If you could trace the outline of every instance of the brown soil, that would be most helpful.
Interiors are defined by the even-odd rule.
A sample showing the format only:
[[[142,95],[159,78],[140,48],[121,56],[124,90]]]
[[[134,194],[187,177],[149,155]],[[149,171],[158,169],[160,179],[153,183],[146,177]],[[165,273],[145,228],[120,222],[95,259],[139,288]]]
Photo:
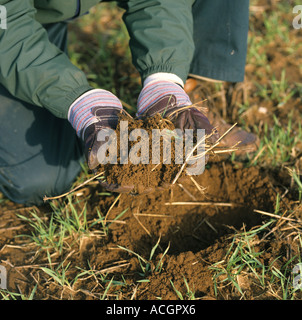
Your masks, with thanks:
[[[132,193],[141,193],[150,191],[156,188],[167,188],[173,181],[181,169],[181,164],[175,164],[175,153],[177,149],[175,147],[175,136],[171,133],[175,128],[172,122],[164,118],[159,114],[154,116],[140,119],[134,118],[126,114],[119,115],[119,122],[115,131],[117,139],[116,143],[117,147],[117,164],[113,164],[109,163],[100,167],[98,172],[104,172],[105,181],[110,184],[124,186],[134,185]],[[148,157],[147,164],[143,164],[142,150],[143,146],[137,147],[141,137],[136,141],[129,141],[127,150],[128,158],[128,164],[121,164],[121,157],[120,152],[121,142],[120,138],[121,126],[120,128],[121,121],[127,121],[128,130],[127,131],[127,141],[131,132],[136,129],[143,129],[148,135],[149,142],[141,144],[146,145]],[[171,158],[168,164],[164,162],[163,158],[164,138],[170,145],[170,152]],[[164,133],[160,140],[155,143],[152,142],[153,129],[157,129]],[[152,163],[153,159],[152,152],[157,148],[160,150],[160,163]],[[135,149],[135,153],[140,159],[140,164],[133,164],[131,161],[131,152]],[[182,177],[186,174],[184,169],[179,176]],[[183,154],[185,154],[185,149],[183,146]],[[181,160],[184,161],[184,156]]]
[[[217,296],[215,292],[213,264],[227,260],[234,251],[233,243],[238,244],[238,235],[254,229],[268,222],[270,217],[259,212],[275,213],[277,194],[280,198],[280,212],[293,219],[302,218],[301,204],[292,180],[284,164],[277,170],[255,166],[246,168],[244,162],[227,162],[209,163],[203,175],[194,178],[198,185],[205,188],[202,193],[192,180],[180,185],[176,184],[173,190],[157,191],[151,194],[134,196],[123,194],[115,203],[116,194],[106,195],[100,185],[92,184],[84,187],[71,196],[77,212],[82,212],[83,202],[87,203],[87,218],[88,222],[97,221],[99,212],[106,216],[108,230],[106,235],[98,234],[103,226],[99,223],[94,226],[90,235],[70,236],[61,253],[48,248],[41,249],[28,238],[34,231],[27,222],[19,218],[18,214],[33,218],[29,212],[34,210],[45,223],[50,223],[52,209],[49,205],[39,208],[26,208],[5,200],[1,204],[0,239],[0,264],[6,267],[8,274],[8,291],[29,295],[36,285],[35,299],[99,299],[104,293],[106,284],[92,275],[84,276],[72,286],[62,286],[53,281],[41,268],[49,265],[50,258],[54,269],[68,266],[65,277],[70,281],[83,270],[93,269],[96,274],[127,284],[110,288],[107,299],[178,299],[170,281],[185,297],[187,290],[184,279],[195,292],[195,297],[202,299],[238,299],[243,297],[234,286],[225,281],[217,285]],[[301,59],[302,48],[289,54],[289,45],[276,39],[262,48],[271,71],[268,75],[264,66],[259,67],[252,61],[246,67],[246,80],[239,85],[223,84],[220,92],[214,85],[208,84],[208,101],[213,103],[225,120],[231,123],[245,124],[252,132],[255,125],[261,134],[266,123],[271,129],[274,114],[283,126],[287,125],[289,113],[293,113],[292,132],[299,127],[302,109],[301,94],[298,90],[286,103],[279,105],[277,101],[256,96],[255,82],[264,85],[271,83],[271,73],[279,79],[282,72],[285,68],[289,91],[296,82],[302,83]],[[301,225],[279,218],[253,240],[254,250],[259,253],[258,260],[267,267],[275,266],[277,271],[287,265],[287,280],[292,281],[292,268],[302,255],[298,235],[301,231]],[[263,291],[254,273],[244,269],[236,280],[244,292],[244,299],[283,299],[281,284],[277,277]],[[127,248],[147,260],[160,237],[160,243],[150,264],[149,272],[142,273],[142,268],[136,255],[121,248]],[[291,164],[302,171],[302,148],[299,142],[292,153]],[[261,12],[256,11],[250,17],[256,31],[266,35]],[[122,171],[118,170],[113,182],[135,176],[134,170],[122,176]],[[273,1],[260,0],[268,14],[274,10]],[[301,42],[301,30],[292,30],[290,41]],[[249,108],[240,113],[239,105],[249,101]],[[150,184],[150,176],[146,172],[141,182]],[[163,262],[161,273],[155,269],[162,256]],[[282,17],[291,23],[293,16],[290,12]],[[68,206],[68,199],[60,199],[64,209]],[[131,73],[116,78],[134,78]],[[207,202],[207,205],[191,204],[187,202]],[[301,291],[296,293],[295,299],[302,299]],[[126,72],[128,67],[119,67],[120,72]],[[117,56],[117,62],[122,61],[122,56]],[[83,39],[87,39],[87,33],[82,33]],[[179,206],[177,202],[187,203]],[[225,280],[223,275],[218,280]],[[159,182],[155,178],[154,185]]]
[[[205,299],[236,299],[240,296],[231,286],[215,296],[213,284],[213,271],[208,267],[224,259],[230,246],[235,230],[245,232],[264,223],[268,219],[253,209],[272,212],[274,207],[277,192],[281,193],[280,184],[281,176],[256,167],[246,168],[241,164],[220,163],[210,165],[202,176],[195,177],[195,181],[206,188],[204,193],[197,189],[193,182],[181,186],[176,185],[173,191],[157,192],[147,195],[132,196],[122,195],[117,203],[110,211],[106,219],[110,222],[124,210],[128,208],[124,215],[114,223],[110,224],[108,236],[104,237],[84,236],[80,241],[80,246],[73,251],[60,254],[52,253],[52,262],[57,263],[64,261],[64,265],[70,264],[84,269],[90,267],[98,271],[109,269],[109,278],[122,281],[121,274],[129,285],[126,290],[124,286],[120,298],[129,299],[132,295],[136,281],[145,280],[149,281],[141,283],[135,295],[135,299],[177,299],[176,294],[171,285],[170,279],[176,288],[185,296],[186,290],[184,279],[188,281],[189,286],[195,290],[195,297]],[[8,286],[11,291],[27,293],[33,289],[33,285],[38,284],[36,298],[47,299],[94,299],[105,290],[92,277],[78,282],[72,289],[47,282],[48,277],[40,270],[41,266],[47,265],[47,257],[45,252],[39,251],[23,237],[13,239],[15,235],[30,233],[28,226],[15,217],[17,209],[7,210],[1,215],[0,251],[1,263],[8,268]],[[291,252],[297,252],[297,248],[281,238],[271,244],[269,236],[255,245],[257,251],[267,251],[261,256],[268,265],[278,256],[282,256],[277,263],[286,262],[286,253],[290,247]],[[106,213],[113,202],[114,196],[100,198],[98,188],[89,187],[84,194],[88,192],[92,195],[88,210],[90,219],[96,218],[96,209]],[[245,290],[246,298],[255,297],[255,289],[259,299],[273,298],[268,294],[256,288],[252,274],[248,274],[242,280],[242,285]],[[151,262],[151,272],[143,274],[137,257],[118,246],[129,249],[148,260],[151,251],[160,237],[160,243]],[[163,259],[163,266],[161,272],[153,271],[168,246],[168,252]],[[177,205],[177,201],[186,202],[207,202],[207,205]],[[79,271],[71,267],[66,276],[72,280]],[[48,221],[47,207],[39,210],[39,215]],[[285,199],[280,205],[285,208],[292,203]],[[27,214],[25,209],[20,208],[18,213]]]

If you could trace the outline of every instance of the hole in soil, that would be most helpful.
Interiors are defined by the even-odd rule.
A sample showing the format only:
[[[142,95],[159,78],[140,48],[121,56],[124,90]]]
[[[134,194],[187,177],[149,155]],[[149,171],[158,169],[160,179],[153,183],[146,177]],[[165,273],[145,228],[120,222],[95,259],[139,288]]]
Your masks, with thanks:
[[[234,229],[240,230],[244,223],[246,230],[247,230],[261,223],[261,217],[255,213],[249,208],[244,207],[242,208],[225,209],[217,208],[217,212],[214,216],[207,217],[207,214],[200,214],[192,213],[187,215],[180,220],[179,226],[175,228],[171,227],[167,235],[163,238],[163,242],[171,241],[171,249],[169,252],[172,254],[178,254],[187,251],[191,251],[194,253],[213,245],[216,240],[227,234],[234,233]]]
[[[234,229],[239,230],[244,226],[245,230],[249,230],[253,227],[261,224],[262,220],[261,216],[258,214],[253,212],[253,209],[245,207],[240,208],[224,209],[217,208],[217,213],[214,215],[209,217],[205,214],[194,212],[185,214],[185,215],[176,219],[173,224],[167,226],[167,230],[161,237],[161,245],[162,249],[166,248],[170,241],[170,246],[169,253],[177,255],[182,252],[191,251],[195,253],[212,245],[220,238],[228,234],[234,233]],[[153,236],[143,235],[136,243],[135,247],[138,252],[150,252],[152,248],[158,239],[158,236],[152,235]]]
[[[270,174],[256,167],[248,168],[235,168],[230,164],[223,165],[214,163],[203,175],[194,178],[199,185],[206,188],[204,196],[199,192],[193,184],[183,185],[191,196],[186,193],[178,185],[173,192],[173,202],[210,202],[214,204],[205,206],[199,205],[167,205],[171,196],[167,194],[156,194],[148,196],[134,204],[133,212],[138,212],[144,214],[166,214],[167,218],[161,219],[149,218],[143,215],[137,215],[142,225],[147,229],[149,234],[138,224],[132,226],[129,220],[126,225],[131,229],[132,244],[135,252],[147,257],[160,236],[161,238],[161,247],[164,251],[170,242],[169,254],[177,254],[188,251],[195,253],[212,245],[220,238],[244,227],[246,231],[255,226],[259,226],[266,217],[253,211],[256,209],[268,212],[274,212],[277,190],[272,186]],[[228,206],[223,204],[234,204],[234,206]]]

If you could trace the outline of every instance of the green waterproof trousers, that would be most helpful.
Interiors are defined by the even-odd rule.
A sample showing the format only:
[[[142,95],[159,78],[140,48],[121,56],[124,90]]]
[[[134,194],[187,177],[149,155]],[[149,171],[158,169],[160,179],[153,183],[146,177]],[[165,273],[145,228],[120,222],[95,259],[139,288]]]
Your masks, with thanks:
[[[81,164],[84,160],[82,143],[76,135],[74,130],[66,119],[57,118],[47,110],[16,99],[0,84],[0,121],[1,125],[0,146],[0,191],[14,202],[30,205],[38,205],[43,203],[43,197],[60,194],[68,190],[81,170]],[[66,50],[67,23],[62,23],[44,26],[48,32],[50,41],[54,43],[62,50]]]

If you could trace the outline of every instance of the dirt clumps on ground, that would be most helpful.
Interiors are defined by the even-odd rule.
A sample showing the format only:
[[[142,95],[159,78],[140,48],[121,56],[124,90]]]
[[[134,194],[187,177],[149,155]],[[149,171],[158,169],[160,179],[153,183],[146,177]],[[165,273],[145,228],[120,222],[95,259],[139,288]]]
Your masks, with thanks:
[[[114,283],[107,292],[107,299],[179,299],[179,292],[186,299],[194,297],[198,299],[239,299],[243,295],[226,281],[244,260],[240,260],[234,270],[227,274],[226,263],[233,257],[239,260],[237,245],[245,252],[255,251],[257,263],[265,268],[278,267],[289,261],[291,256],[299,255],[299,247],[293,239],[296,235],[286,224],[286,220],[278,220],[268,228],[264,229],[248,241],[246,237],[253,231],[268,223],[269,217],[258,212],[273,212],[276,204],[276,195],[285,192],[278,184],[280,180],[276,174],[258,167],[245,168],[242,163],[209,163],[204,173],[183,184],[177,183],[173,189],[135,196],[124,194],[118,196],[111,194],[100,196],[102,189],[89,186],[90,201],[87,209],[86,224],[94,224],[89,234],[72,234],[67,238],[61,252],[55,251],[46,244],[44,249],[38,250],[31,237],[35,234],[29,225],[15,215],[31,216],[24,208],[16,209],[8,207],[2,213],[1,228],[7,232],[0,232],[0,258],[8,273],[8,287],[10,291],[29,295],[36,285],[35,299],[98,299],[103,293],[111,278]],[[271,290],[264,284],[260,283],[247,263],[241,274],[235,279],[246,298],[261,299],[270,299],[279,285]],[[52,268],[61,274],[63,269],[66,284],[61,285],[52,279],[44,270],[51,256]],[[46,208],[31,208],[31,211],[37,210],[35,220],[41,219],[40,224],[53,222],[53,214],[49,214]],[[288,196],[280,201],[280,211],[295,205]],[[75,211],[84,213],[80,195],[73,199]],[[280,222],[289,236],[280,235]],[[100,213],[106,214],[105,220],[99,221]],[[59,215],[63,218],[67,213],[62,210]],[[81,272],[86,273],[76,280]],[[72,219],[70,211],[67,219]],[[103,236],[101,230],[106,230]],[[151,260],[150,254],[154,250]],[[265,278],[265,282],[271,281]]]
[[[271,40],[267,38],[272,30],[282,27],[282,20],[288,26],[293,17],[291,10],[286,13],[277,11],[280,2],[261,0],[256,7],[251,7],[251,33],[253,51],[248,58],[245,82],[236,84],[207,84],[208,99],[226,122],[238,124],[268,140],[249,163],[239,162],[235,159],[214,163],[210,161],[202,175],[190,177],[184,184],[179,179],[173,188],[144,195],[119,194],[107,192],[94,180],[69,196],[39,207],[27,208],[9,201],[0,195],[1,210],[0,233],[0,264],[6,268],[8,292],[0,291],[3,297],[9,299],[21,299],[31,296],[35,299],[52,300],[66,299],[97,300],[103,299],[119,300],[184,299],[213,299],[221,300],[244,299],[263,300],[302,299],[302,290],[293,291],[294,269],[301,261],[301,221],[302,217],[301,192],[287,168],[296,166],[299,180],[302,172],[301,141],[292,146],[290,159],[275,166],[270,164],[280,155],[268,153],[278,136],[270,142],[270,133],[275,132],[275,116],[284,134],[291,132],[290,138],[298,138],[302,108],[301,99],[301,46],[297,46],[301,38],[301,31],[291,28],[289,40],[284,42],[285,32],[272,33]],[[175,166],[175,172],[160,166],[150,172],[156,165],[119,165],[105,167],[105,178],[112,183],[124,183],[135,182],[136,188],[156,186],[160,180],[171,181],[180,168]],[[129,128],[157,128],[160,123],[165,127],[169,124],[154,118],[147,124],[142,120],[127,119]],[[269,30],[264,21],[275,14],[279,14],[278,24]],[[123,75],[116,74],[119,79],[125,79],[125,67],[119,67]],[[136,87],[130,80],[127,89],[132,93]],[[123,63],[120,55],[117,62]],[[277,146],[284,147],[280,141]]]
[[[136,294],[135,299],[175,299],[179,298],[172,285],[185,296],[187,291],[187,284],[194,292],[196,298],[209,299],[220,299],[237,298],[241,296],[230,289],[228,297],[219,294],[215,295],[213,283],[214,270],[210,267],[217,262],[225,260],[232,244],[232,237],[235,231],[244,233],[259,227],[265,223],[267,217],[253,210],[271,211],[275,204],[276,192],[279,192],[278,187],[273,187],[271,174],[265,170],[255,167],[245,168],[239,163],[237,168],[228,163],[220,164],[210,163],[204,173],[193,180],[201,187],[205,187],[204,192],[197,188],[195,183],[178,184],[171,190],[136,196],[122,195],[117,205],[111,210],[109,219],[113,219],[126,209],[122,219],[124,224],[112,224],[110,228],[110,236],[105,243],[100,244],[96,242],[86,251],[85,258],[98,270],[106,269],[122,260],[127,264],[111,274],[118,278],[120,272],[140,284],[140,289]],[[272,247],[269,241],[261,241],[255,246],[255,250],[266,252],[268,257],[274,256],[284,249],[284,245],[282,241]],[[239,279],[243,287],[248,286],[246,290],[251,295],[256,289],[255,280],[250,273],[250,278]],[[151,261],[148,260],[150,253],[159,239],[160,243]],[[142,271],[143,262],[138,255],[150,263],[150,269]],[[269,297],[265,291],[258,290],[260,299]],[[162,267],[160,271],[156,269],[162,257]],[[265,265],[272,261],[263,261]]]

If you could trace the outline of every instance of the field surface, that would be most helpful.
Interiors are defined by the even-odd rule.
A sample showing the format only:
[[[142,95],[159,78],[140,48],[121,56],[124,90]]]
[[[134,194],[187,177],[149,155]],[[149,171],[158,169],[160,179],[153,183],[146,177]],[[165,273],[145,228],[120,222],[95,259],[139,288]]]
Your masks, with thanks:
[[[302,29],[293,29],[292,22],[295,16],[291,10],[296,3],[292,1],[263,1],[251,1],[250,16],[249,48],[244,82],[235,85],[207,83],[208,101],[229,124],[237,124],[260,137],[260,147],[252,158],[242,160],[233,155],[228,158],[216,158],[209,162],[204,173],[185,184],[177,184],[172,192],[168,190],[140,196],[120,195],[103,190],[95,180],[86,181],[94,176],[83,165],[83,172],[73,186],[76,190],[58,199],[48,200],[44,206],[27,208],[13,203],[0,194],[0,264],[7,269],[7,290],[0,290],[0,299],[30,299],[57,300],[62,299],[167,300],[226,300],[243,299],[302,300],[299,266],[301,262],[302,240],[301,236],[302,208],[301,204],[302,188],[301,178],[302,164]],[[140,89],[140,78],[131,63],[127,33],[121,19],[123,13],[113,4],[102,4],[93,9],[90,14],[70,23],[69,48],[71,61],[85,72],[92,86],[107,89],[119,96],[128,112],[134,116],[137,96]]]

